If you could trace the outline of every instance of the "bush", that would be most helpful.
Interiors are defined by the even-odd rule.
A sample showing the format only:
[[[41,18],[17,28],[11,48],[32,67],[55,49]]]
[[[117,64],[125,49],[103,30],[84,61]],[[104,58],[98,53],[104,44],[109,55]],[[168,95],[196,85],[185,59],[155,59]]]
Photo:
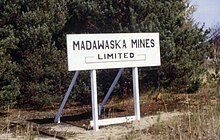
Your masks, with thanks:
[[[1,28],[0,29],[0,39],[1,37],[0,44],[0,108],[12,107],[17,104],[17,98],[20,94],[20,85],[19,80],[17,76],[19,70],[17,65],[14,61],[13,63],[10,53],[15,49],[16,49],[16,44],[18,40],[17,39],[14,35],[14,30],[12,26],[8,25]]]

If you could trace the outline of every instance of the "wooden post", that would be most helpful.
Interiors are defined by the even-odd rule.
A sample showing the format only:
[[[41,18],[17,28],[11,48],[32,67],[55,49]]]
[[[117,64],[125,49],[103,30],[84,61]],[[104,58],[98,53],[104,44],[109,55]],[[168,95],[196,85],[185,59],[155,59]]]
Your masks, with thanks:
[[[133,89],[134,103],[134,109],[136,120],[140,120],[140,111],[139,96],[139,89],[138,74],[138,68],[136,67],[134,68],[132,68],[133,85]]]
[[[98,108],[97,93],[97,85],[96,74],[96,70],[92,70],[90,71],[91,83],[91,89],[92,97],[91,95],[92,101],[92,110],[93,124],[94,122],[93,126],[93,128],[96,132],[97,131],[99,130],[98,121]]]

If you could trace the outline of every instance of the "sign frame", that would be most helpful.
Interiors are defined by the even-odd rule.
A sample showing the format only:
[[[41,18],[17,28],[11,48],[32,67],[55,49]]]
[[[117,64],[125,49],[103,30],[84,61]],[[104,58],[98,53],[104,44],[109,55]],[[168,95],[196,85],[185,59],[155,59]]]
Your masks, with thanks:
[[[68,69],[70,71],[86,70],[99,69],[123,68],[136,67],[158,66],[161,64],[160,59],[160,50],[159,33],[110,33],[106,34],[67,34],[66,38],[67,40],[67,47]]]
[[[159,33],[117,33],[111,34],[77,34],[67,35],[67,46],[68,68],[69,71],[76,71],[71,83],[66,93],[59,109],[55,117],[54,122],[60,123],[60,117],[63,109],[66,103],[70,93],[77,78],[80,70],[90,70],[91,89],[92,111],[92,117],[93,119],[90,124],[96,132],[99,130],[99,126],[120,123],[132,121],[136,120],[140,120],[140,113],[139,92],[138,69],[138,67],[159,66],[161,65],[160,54]],[[134,116],[121,117],[108,119],[98,120],[98,115],[110,95],[120,76],[122,72],[123,68],[128,68],[132,68],[133,85],[134,107]],[[145,40],[145,47],[132,47],[132,44],[128,46],[123,50],[118,52],[123,54],[123,51],[127,49],[132,53],[135,55],[130,55],[130,58],[124,56],[124,58],[120,57],[120,59],[116,59],[114,62],[110,61],[103,60],[95,61],[91,64],[93,65],[81,64],[83,59],[86,63],[86,58],[90,55],[96,55],[100,53],[98,48],[95,53],[87,48],[79,45],[73,49],[73,42],[76,37],[81,38],[81,43],[86,40],[93,41],[103,40],[107,37],[111,37],[111,40],[116,40],[120,37],[124,37],[118,40],[125,40],[126,43],[130,41],[126,41],[132,38],[137,39],[141,39]],[[121,68],[118,73],[103,101],[98,108],[97,90],[97,86],[96,69],[110,69],[113,68]],[[147,46],[146,39],[153,39],[155,44],[154,46]],[[141,60],[143,59],[138,59],[138,54],[142,54],[140,53],[144,54],[146,62]],[[105,53],[118,53],[114,48],[110,51],[104,52]],[[74,51],[78,49],[78,54]],[[83,49],[84,53],[80,53]],[[103,53],[103,50],[100,52]]]

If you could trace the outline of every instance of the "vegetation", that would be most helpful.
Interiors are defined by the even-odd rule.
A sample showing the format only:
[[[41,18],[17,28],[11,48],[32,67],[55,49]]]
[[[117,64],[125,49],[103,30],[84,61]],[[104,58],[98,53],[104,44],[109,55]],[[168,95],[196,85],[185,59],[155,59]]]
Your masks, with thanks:
[[[202,71],[201,66],[204,60],[204,53],[206,49],[205,41],[207,32],[200,28],[190,19],[190,15],[193,10],[188,1],[177,1],[171,0],[165,1],[149,0],[151,1],[141,0],[103,0],[76,0],[72,1],[54,0],[42,0],[38,1],[28,0],[16,0],[12,1],[2,0],[0,2],[0,62],[0,92],[1,108],[10,105],[24,106],[29,105],[36,107],[50,104],[57,100],[59,101],[66,91],[71,79],[72,73],[67,72],[66,50],[65,37],[66,33],[87,33],[140,32],[160,32],[160,37],[161,57],[162,63],[161,67],[140,68],[140,88],[161,88],[175,92],[195,92],[200,86],[201,81],[200,76]],[[90,88],[88,72],[82,72],[79,77],[83,80],[78,80],[71,96],[75,101],[86,103],[90,103]],[[116,74],[116,70],[103,70],[98,72],[99,83],[99,95],[102,96],[107,90]],[[125,87],[131,90],[131,72],[128,70],[124,72],[115,91],[118,95],[122,95]]]
[[[171,120],[173,121],[159,122],[151,126],[147,132],[148,133],[152,134],[154,139],[162,139],[160,138],[167,139],[219,139],[220,137],[220,130],[219,132],[220,124],[220,116],[219,118],[220,112],[220,102],[219,93],[215,89],[207,90],[207,86],[206,88],[202,88],[199,92],[201,94],[198,94],[194,97],[189,97],[188,103],[187,101],[188,107],[187,112],[183,115],[174,119]]]
[[[163,93],[170,97],[166,99],[162,96],[163,101],[159,101],[157,102],[153,101],[151,97],[145,95],[140,97],[142,109],[142,113],[146,112],[147,116],[143,116],[139,122],[135,121],[131,123],[127,123],[105,127],[101,127],[102,135],[91,130],[87,131],[90,129],[89,124],[90,117],[85,117],[85,114],[90,114],[90,107],[86,105],[82,107],[77,105],[69,106],[65,113],[61,120],[62,124],[52,124],[54,114],[56,110],[33,111],[27,110],[16,111],[12,109],[6,112],[10,112],[0,117],[0,126],[1,130],[0,134],[3,139],[17,138],[18,139],[40,139],[44,138],[71,139],[81,139],[90,137],[94,139],[156,139],[165,139],[169,140],[180,139],[219,139],[220,133],[220,93],[216,92],[215,88],[210,89],[208,84],[194,94],[173,94]],[[108,113],[102,115],[112,115],[109,117],[115,117],[119,113],[116,108],[125,113],[128,111],[132,112],[132,108],[133,104],[132,99],[124,99],[120,102],[112,104],[108,103],[109,108]],[[170,99],[173,103],[173,106],[168,102]],[[152,110],[154,115],[149,115]],[[178,98],[179,102],[175,102],[176,98]],[[121,102],[125,102],[124,106]],[[80,110],[80,112],[76,112],[76,110]],[[69,113],[66,112],[68,110]],[[115,106],[115,113],[114,109]]]
[[[16,98],[20,95],[20,88],[19,79],[17,76],[19,69],[17,64],[13,61],[10,53],[17,47],[16,44],[19,41],[17,40],[14,34],[15,30],[9,25],[7,26],[2,27],[4,28],[0,28],[0,38],[1,36],[0,45],[0,107],[4,108],[8,106],[12,106],[16,104],[17,102]]]

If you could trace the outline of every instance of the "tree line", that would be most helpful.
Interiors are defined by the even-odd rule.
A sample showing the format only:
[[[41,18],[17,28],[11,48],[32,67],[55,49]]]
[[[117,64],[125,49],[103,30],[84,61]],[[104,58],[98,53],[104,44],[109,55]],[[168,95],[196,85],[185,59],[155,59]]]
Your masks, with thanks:
[[[66,34],[99,33],[123,33],[146,32],[160,32],[160,38],[161,59],[162,65],[159,67],[139,68],[140,89],[146,89],[151,90],[158,89],[162,89],[174,92],[193,92],[197,90],[201,83],[200,75],[203,71],[202,65],[204,61],[204,54],[207,49],[206,39],[208,34],[203,28],[198,26],[191,18],[192,7],[189,0],[179,0],[181,1],[169,0],[165,1],[159,0],[65,0],[41,0],[37,1],[31,0],[1,0],[0,3],[0,107],[14,106],[18,107],[31,106],[37,107],[47,105],[53,105],[56,101],[60,102],[70,83],[73,72],[67,72],[66,38]],[[79,76],[71,94],[71,99],[77,102],[86,103],[90,103],[90,83],[88,71],[81,71]],[[118,70],[113,69],[111,70],[98,70],[97,76],[98,80],[98,92],[100,98],[107,92]],[[114,91],[114,95],[121,97],[124,93],[126,89],[132,90],[131,71],[126,69],[123,74]]]

